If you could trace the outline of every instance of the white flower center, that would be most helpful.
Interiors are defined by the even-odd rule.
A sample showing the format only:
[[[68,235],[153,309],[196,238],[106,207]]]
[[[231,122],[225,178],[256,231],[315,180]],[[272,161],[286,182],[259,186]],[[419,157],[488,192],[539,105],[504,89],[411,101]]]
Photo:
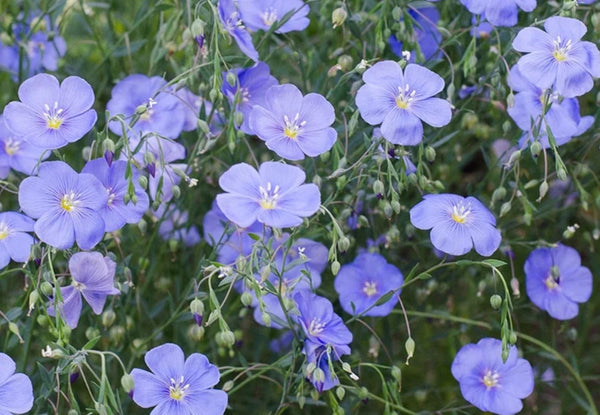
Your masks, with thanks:
[[[245,103],[250,101],[251,95],[248,89],[248,88],[243,87],[241,88],[239,93],[241,101]]]
[[[471,212],[470,208],[471,208],[470,204],[465,205],[462,201],[452,207],[451,216],[454,221],[461,224],[464,224]]]
[[[482,383],[489,389],[495,387],[497,387],[500,379],[500,375],[497,371],[487,370],[484,375],[482,379]]]
[[[271,183],[269,181],[266,186],[267,187],[260,186],[259,189],[261,195],[261,199],[259,201],[260,206],[264,209],[269,210],[275,209],[278,197],[280,197],[279,192],[280,188],[278,184],[273,188]]]
[[[566,61],[568,59],[570,50],[572,49],[573,44],[571,40],[569,39],[565,41],[558,35],[553,42],[554,48],[553,55],[556,60],[560,62]]]
[[[6,238],[10,235],[10,230],[7,224],[3,222],[0,222],[0,240],[2,240]]]
[[[63,121],[63,115],[64,109],[58,107],[58,102],[55,101],[53,106],[51,108],[48,104],[44,104],[45,111],[43,115],[46,121],[47,128],[56,130],[62,125]]]
[[[377,294],[378,290],[377,289],[377,284],[372,281],[368,281],[364,283],[362,292],[363,291],[368,297],[371,297]]]
[[[306,121],[299,121],[300,114],[296,112],[296,114],[292,120],[286,115],[284,115],[284,121],[285,125],[284,130],[284,135],[290,139],[295,140],[300,133],[301,129],[306,125]]]
[[[114,193],[112,188],[106,188],[107,194],[108,194],[108,198],[107,205],[110,206],[114,201],[116,197],[116,194]]]
[[[278,19],[277,10],[273,8],[270,7],[261,14],[261,17],[265,25],[269,27],[273,25]]]
[[[80,201],[76,199],[77,195],[72,191],[70,191],[70,192],[64,195],[61,200],[60,205],[62,209],[68,212],[70,212],[75,209],[80,202]]]
[[[416,94],[416,90],[411,90],[410,86],[407,83],[404,87],[400,86],[398,88],[398,94],[395,99],[397,107],[403,109],[407,109],[412,101],[413,101]]]
[[[72,286],[79,291],[83,291],[86,287],[83,283],[78,282],[74,280],[73,279]]]
[[[12,138],[8,138],[4,143],[5,148],[5,152],[10,156],[11,156],[17,153],[20,149],[21,141],[16,140]]]
[[[189,384],[185,384],[184,376],[181,376],[178,381],[172,378],[170,380],[169,393],[171,398],[178,401],[182,400],[187,392],[190,386]]]
[[[308,329],[309,334],[316,337],[317,336],[322,333],[323,329],[324,331],[325,324],[320,321],[320,320],[316,318],[312,318],[314,319],[310,322]]]

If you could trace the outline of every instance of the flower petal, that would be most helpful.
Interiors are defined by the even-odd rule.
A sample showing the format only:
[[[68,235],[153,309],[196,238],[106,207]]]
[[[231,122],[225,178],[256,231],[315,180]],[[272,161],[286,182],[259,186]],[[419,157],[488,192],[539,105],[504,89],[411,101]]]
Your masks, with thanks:
[[[16,414],[23,414],[32,409],[34,400],[32,384],[30,378],[21,373],[17,373],[9,378],[6,382],[1,385],[0,390],[0,408]]]
[[[483,256],[490,256],[497,250],[501,242],[501,235],[499,230],[489,223],[482,223],[480,222],[470,230],[470,232],[476,252]]]
[[[100,242],[104,236],[105,225],[99,214],[94,210],[85,208],[81,208],[71,213],[71,219],[77,244],[82,250],[90,250]],[[103,195],[107,195],[105,191]]]
[[[241,227],[247,227],[251,225],[256,221],[261,209],[260,205],[256,199],[251,199],[247,197],[234,194],[220,194],[216,196],[217,204],[225,216],[232,222]]]
[[[191,414],[200,414],[221,415],[225,412],[228,401],[228,397],[227,393],[221,390],[206,390],[197,393],[193,392],[185,396],[185,402],[189,405]]]
[[[381,132],[384,138],[394,144],[407,145],[417,145],[422,141],[423,133],[423,128],[421,120],[413,114],[410,111],[398,108],[393,108],[385,117],[381,126]]]
[[[547,19],[544,24],[544,27],[547,33],[553,38],[559,37],[564,40],[569,40],[573,43],[575,43],[583,37],[587,31],[587,27],[584,23],[577,19],[558,16],[554,16]]]
[[[38,219],[34,226],[34,231],[40,240],[50,245],[59,249],[67,249],[72,247],[75,240],[75,232],[72,218],[67,212],[61,211],[59,208],[48,211]]]
[[[414,114],[424,122],[434,127],[441,127],[447,125],[450,121],[452,116],[451,107],[448,101],[438,98],[427,98],[429,99],[413,102],[410,106],[410,108]]]
[[[218,368],[210,363],[208,359],[205,355],[198,353],[193,353],[187,358],[185,362],[183,376],[186,382],[190,384],[190,390],[197,391],[204,390],[210,388],[218,383],[220,378],[220,374]]]
[[[252,167],[245,163],[239,163],[229,168],[219,179],[219,185],[224,191],[245,196],[250,198],[259,199],[260,195],[259,189],[261,182],[258,172]]]
[[[431,241],[435,248],[448,254],[457,256],[466,254],[468,252],[473,248],[473,242],[467,227],[461,224],[454,222],[450,219],[450,220],[438,223],[432,228],[430,235]]]
[[[51,106],[58,101],[59,95],[59,83],[55,76],[41,73],[32,77],[23,82],[19,88],[18,95],[21,102],[35,110],[35,111],[41,115],[45,110],[45,105]]]
[[[65,116],[70,118],[87,111],[94,105],[95,98],[93,90],[89,83],[77,76],[69,76],[63,80],[60,86],[60,91],[58,99],[59,107],[64,109]]]
[[[178,379],[184,374],[184,355],[182,350],[177,344],[167,343],[149,350],[145,355],[144,359],[147,365],[150,369],[159,379],[167,384],[170,384],[170,379]]]
[[[542,50],[553,51],[553,45],[551,35],[538,28],[528,27],[519,31],[516,37],[513,39],[512,46],[515,50],[522,52],[534,52]]]
[[[164,400],[170,399],[169,394],[168,384],[161,380],[155,375],[147,371],[136,368],[132,370],[131,375],[134,381],[134,387],[132,399],[138,405],[143,408],[149,408],[157,405]]]
[[[358,91],[355,98],[356,104],[360,112],[362,118],[370,125],[377,125],[383,122],[386,115],[396,107],[395,99],[398,92],[397,88],[385,88],[378,84],[364,84]]]
[[[409,85],[410,89],[415,91],[414,99],[421,100],[431,97],[442,91],[444,87],[444,80],[436,73],[422,66],[414,64],[408,64],[404,71],[404,82]]]

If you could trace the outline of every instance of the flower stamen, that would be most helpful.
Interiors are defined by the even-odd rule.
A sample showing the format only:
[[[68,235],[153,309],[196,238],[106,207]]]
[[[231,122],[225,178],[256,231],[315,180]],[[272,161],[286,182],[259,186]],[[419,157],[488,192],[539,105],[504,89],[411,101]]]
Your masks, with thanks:
[[[497,371],[487,370],[484,375],[482,379],[482,383],[488,388],[486,389],[490,389],[494,387],[498,387],[498,385],[500,377],[499,373]]]
[[[271,183],[268,181],[266,188],[262,186],[259,186],[259,190],[261,195],[261,199],[259,201],[260,206],[264,209],[269,210],[275,209],[277,203],[277,199],[280,197],[279,192],[280,188],[278,184],[273,188]]]
[[[459,202],[458,204],[453,206],[452,209],[451,216],[454,221],[458,223],[463,224],[465,223],[468,217],[471,212],[470,207],[470,205],[464,205],[463,202]]]
[[[47,128],[57,130],[62,125],[63,121],[63,115],[64,110],[62,108],[58,108],[58,102],[55,101],[52,108],[47,104],[43,104],[46,111],[42,114],[46,120]]]
[[[170,380],[171,383],[169,387],[169,393],[171,398],[178,401],[182,400],[190,387],[189,383],[184,385],[185,381],[182,375],[178,381],[172,378]]]
[[[377,292],[378,292],[376,283],[372,281],[368,281],[364,283],[362,292],[363,291],[368,297],[371,297],[377,294]]]
[[[411,90],[409,85],[407,83],[403,89],[400,85],[398,88],[398,94],[395,99],[396,104],[399,108],[403,109],[407,109],[412,101],[413,101],[416,94],[416,90]]]
[[[284,135],[290,139],[295,140],[300,133],[301,128],[306,125],[306,121],[299,122],[300,113],[296,113],[295,117],[291,121],[287,115],[284,115],[284,120],[285,124],[284,131]]]
[[[61,200],[60,205],[62,209],[68,212],[70,212],[75,209],[75,208],[79,203],[74,192],[72,190],[71,192],[64,195]]]

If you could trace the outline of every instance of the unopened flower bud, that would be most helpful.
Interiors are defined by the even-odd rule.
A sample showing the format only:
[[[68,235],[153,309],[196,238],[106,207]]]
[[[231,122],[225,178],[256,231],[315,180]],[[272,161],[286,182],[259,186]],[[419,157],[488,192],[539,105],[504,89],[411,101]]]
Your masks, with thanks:
[[[129,394],[134,388],[134,381],[133,377],[129,374],[124,374],[121,378],[121,385],[125,392],[125,393]]]
[[[343,252],[347,251],[350,247],[351,244],[349,238],[345,236],[343,236],[338,240],[337,245],[338,249]]]
[[[331,271],[334,277],[335,276],[338,274],[338,273],[341,267],[341,265],[337,260],[333,262],[331,266]]]
[[[398,366],[394,365],[393,367],[392,365],[391,372],[392,376],[395,380],[400,381],[402,376],[402,374],[401,370]]]
[[[335,392],[337,397],[339,401],[342,401],[344,399],[345,395],[345,390],[343,387],[339,386],[338,385]]]
[[[425,156],[428,162],[430,162],[430,163],[434,161],[436,157],[436,153],[435,149],[431,146],[427,146],[425,149]]]
[[[109,309],[102,313],[102,323],[105,328],[106,329],[111,326],[114,322],[116,318],[116,314],[115,313],[112,309]]]
[[[414,340],[410,337],[406,340],[405,345],[405,349],[407,353],[406,365],[409,365],[409,360],[413,357],[416,345]]]
[[[200,326],[196,324],[192,324],[194,325],[191,325],[188,331],[188,334],[191,339],[195,341],[200,341],[204,338],[205,331],[204,327]]]
[[[541,144],[537,141],[534,141],[530,146],[530,150],[533,157],[537,158],[541,152],[542,150]]]
[[[347,12],[344,7],[340,7],[335,9],[332,13],[332,19],[333,27],[334,29],[342,25],[345,21],[347,17]]]

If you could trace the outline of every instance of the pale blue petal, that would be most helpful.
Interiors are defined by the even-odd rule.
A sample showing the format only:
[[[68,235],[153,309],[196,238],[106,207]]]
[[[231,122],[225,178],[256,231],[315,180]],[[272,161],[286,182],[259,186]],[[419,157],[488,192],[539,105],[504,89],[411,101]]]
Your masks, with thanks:
[[[521,30],[513,40],[512,45],[515,50],[522,52],[538,52],[543,53],[545,50],[550,56],[553,49],[552,37],[545,32],[538,28],[529,27]]]
[[[587,28],[585,24],[577,19],[558,16],[554,16],[547,19],[544,24],[544,27],[547,33],[553,38],[559,37],[563,40],[571,40],[572,43],[575,43],[583,37],[587,31]]]
[[[360,112],[362,118],[370,125],[377,125],[383,122],[386,115],[396,107],[395,99],[398,94],[397,86],[394,84],[395,88],[384,88],[377,84],[365,84],[359,89],[356,95],[356,104]]]
[[[221,188],[227,192],[233,193],[256,199],[260,199],[260,193],[259,189],[261,181],[257,171],[252,167],[245,163],[239,163],[229,168],[219,179],[219,184]]]
[[[182,350],[178,345],[170,343],[166,343],[150,350],[146,353],[144,358],[147,365],[152,372],[162,381],[170,385],[170,379],[178,379],[184,374],[184,355]]]
[[[0,409],[6,410],[12,413],[19,414],[24,414],[32,409],[34,400],[32,384],[30,379],[25,374],[17,373],[9,378],[6,382],[0,385]]]
[[[156,406],[162,401],[170,399],[169,392],[169,384],[162,381],[155,375],[147,371],[135,368],[131,373],[131,375],[134,381],[133,400],[136,404],[143,408],[148,408]]]
[[[242,227],[247,227],[251,225],[256,221],[261,208],[257,200],[234,194],[220,194],[216,196],[217,204],[225,216],[232,222]]]
[[[38,219],[34,226],[34,230],[36,234],[41,241],[59,249],[67,249],[72,247],[75,240],[75,232],[71,216],[67,213],[59,208],[54,208]]]
[[[457,223],[450,219],[448,221],[437,223],[432,229],[430,235],[431,241],[435,248],[448,254],[457,256],[466,254],[468,252],[473,248],[473,242],[467,226]]]
[[[394,144],[407,145],[417,145],[422,141],[423,133],[423,128],[421,120],[409,111],[399,108],[395,108],[386,115],[381,126],[381,132],[384,138]]]
[[[441,127],[446,125],[450,122],[452,115],[450,103],[448,101],[438,98],[430,98],[420,101],[416,101],[410,104],[410,110],[419,118],[424,122],[434,127]]]
[[[422,66],[414,64],[408,64],[404,72],[404,82],[416,93],[414,97],[415,100],[423,100],[433,96],[442,91],[444,87],[444,80],[436,73]]]
[[[195,393],[193,392],[185,396],[185,401],[189,406],[190,414],[192,414],[223,415],[227,407],[228,399],[227,393],[221,390],[203,390],[205,391]]]
[[[488,223],[476,223],[470,231],[470,232],[476,252],[483,256],[490,256],[497,250],[501,242],[501,235],[499,230],[498,230],[492,225]]]

